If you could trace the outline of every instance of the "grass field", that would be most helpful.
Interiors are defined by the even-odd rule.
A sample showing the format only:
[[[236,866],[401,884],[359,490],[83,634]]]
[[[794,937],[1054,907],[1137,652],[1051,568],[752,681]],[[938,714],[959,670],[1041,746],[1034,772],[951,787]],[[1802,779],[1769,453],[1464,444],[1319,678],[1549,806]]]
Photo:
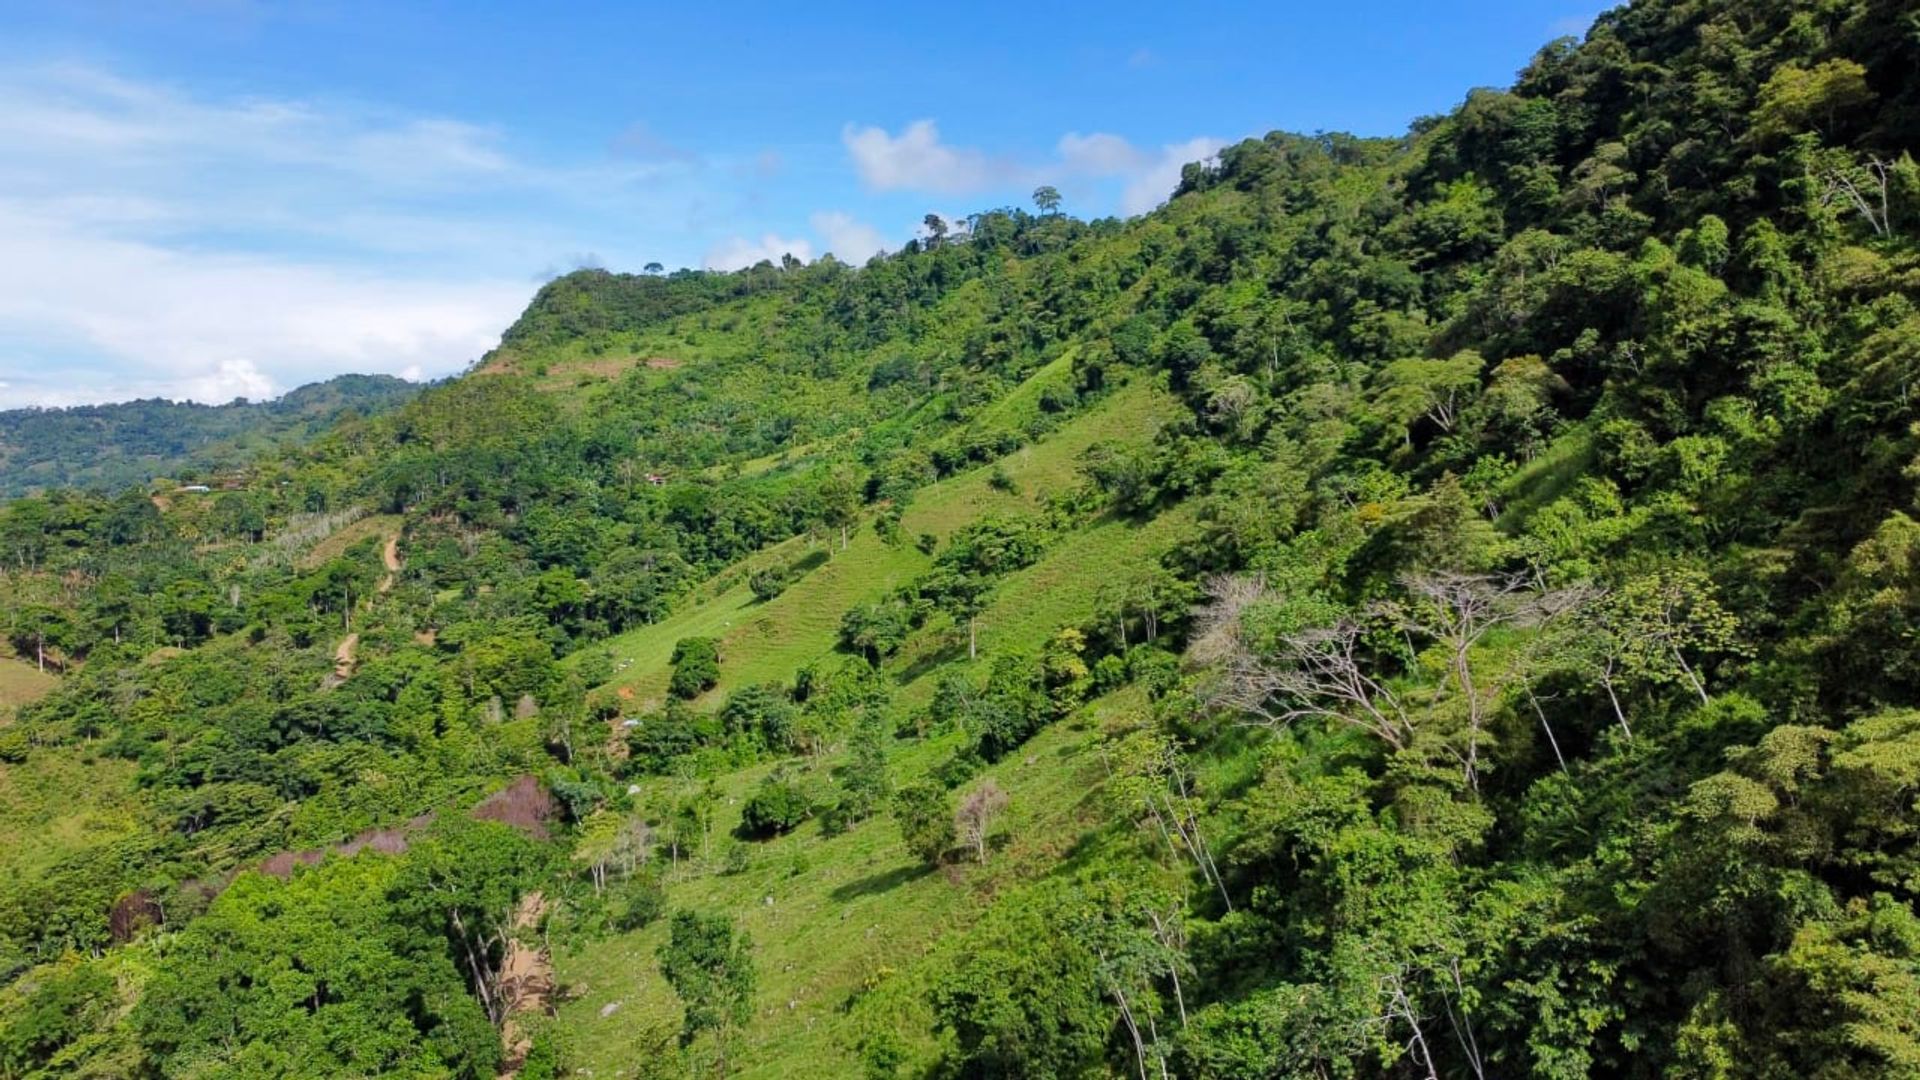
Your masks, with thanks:
[[[312,570],[341,555],[355,544],[368,538],[398,536],[402,525],[402,519],[396,515],[373,515],[359,519],[335,531],[306,551],[298,558],[297,567],[302,570]]]
[[[1038,651],[1060,627],[1085,622],[1093,613],[1098,590],[1116,570],[1150,561],[1164,551],[1191,521],[1190,510],[1178,507],[1144,524],[1108,518],[1062,539],[1036,564],[1007,577],[996,586],[977,624],[978,665],[1013,650]],[[965,635],[939,619],[915,634],[889,665],[901,683],[900,701],[909,706],[929,701],[938,680],[955,663],[966,663]]]
[[[721,682],[701,703],[711,706],[742,685],[791,679],[797,669],[834,651],[842,615],[853,606],[871,601],[908,581],[931,561],[911,545],[888,545],[869,527],[855,529],[844,551],[837,538],[813,543],[797,538],[762,552],[721,576],[724,588],[691,597],[667,620],[617,636],[606,643],[617,669],[610,686],[636,710],[664,698],[674,643],[686,637],[716,637],[721,643]],[[1120,390],[1036,444],[1018,450],[997,465],[1014,480],[1015,493],[1000,491],[988,483],[994,466],[983,467],[927,487],[916,494],[902,520],[908,536],[929,532],[940,538],[987,513],[1037,507],[1046,495],[1077,484],[1077,462],[1084,449],[1103,438],[1134,437],[1163,421],[1177,406],[1169,396],[1144,381]],[[1076,566],[1099,565],[1102,559],[1132,557],[1159,531],[1112,522],[1063,540],[1054,555],[1003,585],[986,624],[992,641],[1013,640],[1046,620],[1091,604],[1089,590],[1065,588],[1059,596],[1033,597],[1028,583],[1053,587],[1073,577]],[[828,556],[774,600],[758,603],[744,583],[749,569],[776,561],[795,562]]]
[[[885,544],[870,528],[855,529],[844,551],[836,538],[812,544],[797,538],[755,557],[749,565],[780,559],[797,562],[829,552],[828,557],[771,601],[757,602],[745,582],[745,573],[730,573],[731,585],[716,595],[686,605],[662,622],[612,638],[607,645],[618,671],[610,686],[637,707],[663,699],[674,643],[686,637],[712,637],[720,639],[721,682],[708,696],[708,705],[740,686],[791,678],[795,670],[833,651],[842,614],[851,606],[872,600],[906,581],[926,565],[928,558],[912,547]]]
[[[988,864],[926,870],[906,850],[885,816],[829,839],[811,822],[789,836],[750,845],[751,867],[738,875],[717,872],[743,800],[773,766],[762,765],[722,776],[714,850],[670,874],[669,907],[733,912],[756,941],[760,980],[753,1017],[734,1059],[740,1076],[779,1076],[782,1062],[809,1061],[822,1076],[857,1075],[860,1034],[874,1024],[896,1032],[928,1032],[926,982],[951,959],[943,953],[999,892],[1058,869],[1084,835],[1103,821],[1098,730],[1117,716],[1145,709],[1136,690],[1096,702],[1074,720],[1054,725],[988,773],[1013,797],[1003,828],[1008,843]],[[886,545],[871,528],[860,528],[847,548],[797,539],[766,550],[730,570],[664,622],[620,636],[609,644],[618,669],[612,684],[636,711],[664,696],[672,645],[685,636],[720,638],[722,683],[700,703],[710,707],[741,685],[792,678],[794,670],[833,651],[842,613],[912,579],[930,560],[910,545]],[[1141,439],[1178,408],[1169,394],[1144,381],[1125,387],[1044,438],[998,462],[918,491],[902,519],[906,534],[941,537],[989,513],[1034,509],[1079,482],[1078,459],[1088,446],[1107,438]],[[1008,650],[1038,647],[1059,628],[1089,616],[1103,573],[1157,555],[1191,518],[1178,509],[1146,523],[1102,518],[1057,540],[1040,562],[1001,581],[981,619],[981,664]],[[636,1031],[678,1022],[678,1004],[658,974],[655,955],[666,929],[660,924],[556,957],[565,996],[557,1021],[577,1066],[602,1077],[632,1074]],[[965,661],[964,642],[936,617],[888,664],[906,705],[925,700],[940,674]],[[759,604],[743,582],[753,567],[805,558],[831,554],[777,598]],[[958,735],[898,745],[891,757],[897,783],[918,776],[953,751]],[[1070,357],[1030,379],[1036,403],[1042,379],[1065,376]],[[909,1048],[924,1064],[937,1052],[930,1033]],[[646,798],[689,781],[665,778],[649,782]],[[1013,480],[1011,492],[988,482],[996,469]],[[825,784],[824,764],[810,764],[812,780]]]
[[[40,672],[32,661],[0,656],[0,723],[18,708],[41,698],[59,684],[56,676]]]
[[[965,864],[929,871],[906,850],[891,820],[881,817],[829,839],[811,822],[786,837],[751,845],[751,867],[738,875],[713,872],[719,857],[669,876],[669,908],[733,912],[753,939],[759,976],[753,1016],[734,1059],[741,1077],[780,1077],[793,1061],[809,1061],[813,1076],[858,1076],[857,1044],[864,1025],[875,1023],[907,1033],[930,1028],[923,992],[954,932],[972,923],[999,892],[1058,870],[1085,834],[1105,821],[1101,787],[1105,772],[1096,749],[1102,726],[1145,705],[1131,689],[1094,703],[1078,717],[1048,727],[1021,751],[986,772],[1011,796],[999,833],[1006,843],[985,865]],[[557,1019],[576,1066],[602,1078],[633,1073],[634,1032],[650,1024],[678,1024],[678,1004],[658,973],[655,953],[665,935],[664,920],[638,932],[614,937],[556,962],[564,997]],[[716,834],[737,824],[739,800],[768,769],[764,766],[726,776]],[[936,742],[903,746],[896,756],[896,774],[907,779],[951,747]],[[935,1050],[930,1034],[910,1049],[925,1062]]]
[[[22,764],[0,764],[0,876],[13,881],[37,876],[60,859],[103,845],[140,831],[139,800],[133,781],[136,764],[120,760],[83,758],[68,747],[33,752]]]

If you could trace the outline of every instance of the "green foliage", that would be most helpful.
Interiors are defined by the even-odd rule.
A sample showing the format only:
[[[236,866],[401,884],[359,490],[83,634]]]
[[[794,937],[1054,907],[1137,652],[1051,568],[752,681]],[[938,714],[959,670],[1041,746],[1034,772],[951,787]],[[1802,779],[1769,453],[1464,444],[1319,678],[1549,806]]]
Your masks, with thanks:
[[[740,832],[744,837],[766,838],[789,832],[807,819],[812,813],[812,803],[806,793],[798,784],[776,777],[769,777],[755,790],[742,807]]]
[[[163,477],[176,478],[183,485],[200,484],[242,467],[286,444],[310,441],[341,425],[395,410],[419,392],[419,387],[388,375],[345,375],[297,388],[268,402],[232,401],[218,406],[150,399],[115,404],[0,411],[0,499],[58,487],[116,491]],[[231,493],[187,495],[213,504],[224,536],[256,538],[264,519],[253,502]]]
[[[1920,627],[1915,243],[1920,47],[1902,5],[1641,1],[1540,52],[1507,90],[1483,90],[1397,139],[1269,134],[1187,167],[1171,203],[1136,219],[1077,222],[1036,191],[1039,212],[992,210],[860,268],[788,260],[733,274],[571,274],[547,285],[479,372],[270,454],[219,493],[56,492],[0,506],[0,672],[37,678],[4,734],[0,918],[0,1067],[131,1075],[484,1074],[498,1055],[487,991],[523,891],[539,886],[598,987],[659,1011],[608,935],[690,902],[752,911],[817,951],[766,975],[794,1009],[748,1010],[747,949],[726,916],[675,918],[659,956],[688,1010],[683,1036],[766,1072],[994,1075],[1886,1075],[1914,1071],[1916,629]],[[483,795],[519,775],[544,776],[567,817],[546,847],[449,829]],[[589,1020],[598,1001],[560,1006],[595,1070],[685,1068],[652,1032]],[[282,882],[245,872],[280,852],[323,851],[380,825],[410,850],[333,859]],[[914,875],[890,832],[849,827],[887,805],[913,860],[938,865],[957,844],[954,800],[999,790],[965,818],[977,861]],[[723,838],[791,830],[819,791],[823,828],[752,845]]]
[[[684,1048],[705,1032],[712,1032],[723,1048],[729,1031],[748,1020],[757,979],[750,938],[736,928],[729,915],[676,911],[670,920],[669,935],[657,952],[662,975],[680,998],[684,1012],[679,1041]]]
[[[895,794],[893,811],[903,839],[910,851],[928,865],[936,865],[943,861],[958,840],[951,804],[945,788],[936,783],[923,782],[905,786]]]
[[[619,932],[632,932],[649,926],[665,913],[667,901],[664,888],[655,874],[633,874],[613,889],[609,901],[612,927]]]
[[[671,660],[672,672],[669,689],[674,696],[684,699],[695,698],[718,683],[720,675],[718,643],[712,638],[688,638],[676,643]]]
[[[63,1050],[78,1040],[105,1028],[119,1005],[116,980],[107,966],[96,963],[73,962],[37,975],[16,990],[23,998],[0,1028],[0,1065],[9,1076],[30,1074],[36,1068],[59,1061]]]
[[[749,577],[749,586],[756,599],[765,602],[773,599],[785,591],[792,578],[792,569],[783,563],[754,571]]]
[[[512,876],[490,877],[495,868],[465,837],[404,860],[369,858],[336,861],[287,881],[257,874],[243,876],[198,920],[173,942],[132,1019],[144,1045],[167,1075],[249,1075],[312,1072],[341,1074],[423,1071],[475,1078],[493,1075],[500,1057],[499,1040],[479,1002],[471,995],[450,936],[465,936],[446,920],[457,913],[472,922],[505,914],[498,907],[517,885]],[[451,896],[413,891],[424,877],[454,886]]]
[[[987,923],[971,932],[951,974],[935,990],[931,999],[938,1022],[952,1032],[958,1047],[958,1074],[969,1077],[1021,1076],[1040,1078],[1077,1077],[1095,1073],[1112,1019],[1100,1003],[1103,991],[1096,970],[1097,961],[1085,943],[1066,930],[1044,891],[998,906]]]

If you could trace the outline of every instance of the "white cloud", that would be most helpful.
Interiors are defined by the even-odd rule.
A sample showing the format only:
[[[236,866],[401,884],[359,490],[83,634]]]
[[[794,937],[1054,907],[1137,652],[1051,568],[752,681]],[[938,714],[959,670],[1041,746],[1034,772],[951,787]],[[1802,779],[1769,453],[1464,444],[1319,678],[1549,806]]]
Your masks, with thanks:
[[[411,376],[457,369],[491,347],[526,299],[526,286],[518,281],[417,282],[270,257],[168,250],[154,245],[99,236],[41,219],[16,204],[0,203],[0,331],[11,341],[41,344],[9,348],[1,359],[9,386],[0,387],[0,405],[57,404],[147,395],[215,402],[238,396],[261,398],[341,371],[386,372]],[[88,373],[101,381],[79,385],[67,356],[102,356],[110,370]]]
[[[977,149],[950,146],[941,141],[935,122],[929,119],[913,121],[896,137],[877,126],[858,128],[850,123],[843,128],[842,139],[864,184],[875,190],[915,190],[962,193],[981,190],[1010,178],[1018,171],[1005,163],[996,162]]]
[[[309,103],[253,100],[210,102],[194,99],[163,85],[136,82],[88,67],[52,66],[16,71],[0,80],[0,139],[18,152],[103,174],[111,166],[163,173],[193,163],[297,166],[389,184],[432,186],[512,173],[518,168],[500,149],[498,132],[450,119],[392,117],[366,111],[324,110]]]
[[[1164,202],[1177,185],[1184,164],[1213,157],[1226,143],[1205,135],[1149,151],[1116,134],[1069,132],[1061,137],[1050,160],[1030,164],[995,158],[977,149],[943,143],[933,120],[918,120],[894,137],[881,128],[846,126],[842,139],[863,182],[877,190],[909,190],[957,194],[1033,184],[1066,184],[1078,181],[1120,181],[1119,208],[1127,216],[1144,212]]]
[[[764,260],[778,264],[784,255],[790,254],[804,262],[812,258],[813,250],[810,242],[801,238],[786,239],[772,233],[766,233],[756,240],[736,235],[717,245],[707,253],[703,264],[708,270],[737,270],[755,265]]]
[[[1211,160],[1227,144],[1222,140],[1203,136],[1163,147],[1150,164],[1134,172],[1121,195],[1120,205],[1122,213],[1129,215],[1144,213],[1166,201],[1178,185],[1183,167],[1188,163]]]
[[[886,251],[889,247],[881,233],[871,226],[857,220],[847,212],[835,210],[814,213],[809,219],[813,231],[823,240],[823,250],[834,254],[840,261],[854,265],[862,265],[874,255]]]
[[[399,114],[364,103],[213,98],[88,67],[42,65],[0,71],[0,309],[0,405],[97,401],[140,396],[224,400],[238,394],[255,397],[348,370],[447,375],[478,358],[527,302],[529,273],[609,240],[608,221],[683,221],[694,194],[687,161],[589,158],[585,164],[542,165],[512,156],[504,132],[454,119]],[[628,241],[652,258],[665,244]]]

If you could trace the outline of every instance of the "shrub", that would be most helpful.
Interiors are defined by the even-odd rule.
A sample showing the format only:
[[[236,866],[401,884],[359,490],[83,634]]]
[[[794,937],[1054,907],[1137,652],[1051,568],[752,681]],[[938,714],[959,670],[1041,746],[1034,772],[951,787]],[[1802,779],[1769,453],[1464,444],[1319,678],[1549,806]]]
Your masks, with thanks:
[[[613,926],[619,931],[628,932],[648,926],[664,914],[666,898],[661,882],[652,873],[637,873],[618,886],[610,905]]]
[[[626,735],[629,754],[626,771],[637,774],[662,774],[669,770],[674,759],[713,741],[718,735],[718,720],[698,713],[678,700],[671,700],[664,709],[647,715]]]
[[[1134,680],[1140,682],[1156,700],[1178,687],[1180,680],[1180,667],[1178,658],[1168,651],[1156,647],[1143,645],[1134,647],[1127,655],[1128,672]]]
[[[30,749],[29,740],[25,732],[16,728],[0,730],[0,762],[11,764],[20,764],[27,760]]]
[[[811,814],[811,805],[805,794],[797,785],[779,778],[768,778],[750,797],[743,808],[740,832],[743,837],[766,838],[790,832]]]
[[[785,752],[793,746],[795,708],[783,688],[777,685],[757,685],[743,688],[730,696],[720,715],[728,734],[747,736],[770,751]]]
[[[791,582],[793,574],[791,567],[783,563],[753,572],[749,577],[748,582],[750,589],[758,601],[763,602],[769,601],[783,593]]]
[[[677,642],[671,659],[672,667],[669,690],[676,697],[690,700],[716,685],[720,677],[718,644],[713,638],[696,637],[683,639]]]
[[[956,842],[957,836],[952,812],[946,791],[936,783],[921,782],[902,789],[895,798],[895,816],[906,844],[910,851],[930,866],[939,864]]]

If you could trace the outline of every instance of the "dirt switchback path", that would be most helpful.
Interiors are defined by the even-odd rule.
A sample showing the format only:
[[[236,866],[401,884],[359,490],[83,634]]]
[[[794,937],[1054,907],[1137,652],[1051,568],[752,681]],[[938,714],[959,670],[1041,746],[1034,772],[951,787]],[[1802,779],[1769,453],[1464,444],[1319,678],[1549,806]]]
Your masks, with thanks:
[[[383,549],[382,556],[386,574],[378,587],[378,591],[383,594],[390,591],[402,566],[398,553],[399,536],[396,532],[387,537]]]
[[[357,648],[359,636],[357,632],[350,632],[341,640],[334,653],[334,669],[323,682],[323,688],[331,689],[345,682],[354,672],[357,661]]]
[[[551,1015],[555,986],[551,958],[543,942],[530,945],[520,940],[520,934],[529,934],[537,928],[546,908],[543,893],[535,891],[522,898],[515,912],[513,922],[514,935],[508,942],[499,980],[500,995],[503,1006],[502,1038],[505,1057],[502,1077],[513,1078],[533,1046],[531,1036],[517,1019],[530,1014]]]
[[[323,681],[323,689],[332,689],[344,683],[354,674],[357,664],[358,632],[350,632],[341,640],[334,653],[334,669]],[[395,532],[387,535],[382,552],[382,558],[386,573],[376,588],[380,595],[390,591],[402,566],[398,552],[399,534]]]

